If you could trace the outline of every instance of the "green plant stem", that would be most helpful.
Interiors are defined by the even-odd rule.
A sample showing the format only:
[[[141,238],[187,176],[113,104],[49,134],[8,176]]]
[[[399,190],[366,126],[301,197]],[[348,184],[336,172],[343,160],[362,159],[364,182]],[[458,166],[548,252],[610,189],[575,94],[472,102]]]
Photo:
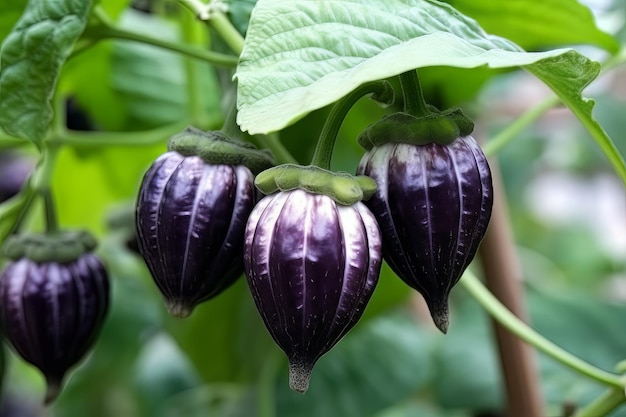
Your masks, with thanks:
[[[240,55],[243,49],[244,39],[238,31],[230,22],[222,12],[220,7],[223,3],[219,0],[213,0],[207,4],[199,0],[178,0],[180,4],[192,12],[198,19],[206,22],[214,29],[235,54]]]
[[[312,158],[311,164],[327,170],[329,170],[333,150],[337,135],[344,119],[351,108],[360,98],[368,94],[373,94],[379,97],[385,96],[388,92],[389,86],[387,82],[376,81],[363,84],[341,99],[332,109],[324,125],[316,146],[314,154]]]
[[[58,226],[56,212],[51,191],[51,184],[58,156],[59,146],[55,144],[48,143],[44,143],[40,160],[37,169],[29,182],[29,186],[32,186],[32,190],[41,196],[44,201],[46,221],[46,229],[47,233],[53,233],[58,230]],[[25,207],[24,211],[28,210]]]
[[[180,4],[189,10],[199,19],[204,21],[210,19],[210,12],[211,8],[209,4],[207,4],[200,0],[177,0]]]
[[[234,27],[223,13],[217,11],[212,13],[208,22],[235,54],[240,55],[243,49],[244,39],[237,29]]]
[[[59,149],[59,146],[55,144],[45,143],[43,149],[42,154],[36,170],[31,178],[31,184],[34,191],[42,195],[49,189],[53,176]]]
[[[186,80],[187,102],[188,112],[191,124],[200,128],[204,127],[203,103],[201,91],[199,83],[199,69],[197,63],[189,57],[185,57],[184,64]],[[180,25],[185,43],[191,45],[198,47],[202,47],[205,42],[204,35],[198,30],[201,28],[192,21],[192,17],[187,13],[181,13]]]
[[[43,192],[44,204],[45,202],[46,232],[49,234],[54,234],[59,230],[55,206],[51,190],[48,189]]]
[[[280,140],[280,137],[278,133],[274,132],[266,135],[263,135],[261,140],[263,147],[268,148],[274,157],[277,164],[298,164],[298,162],[284,146]]]
[[[51,123],[51,129],[52,135],[63,136],[67,130],[67,126],[66,97],[57,88],[53,101],[54,110],[53,115],[53,119]]]
[[[551,357],[572,369],[603,384],[614,387],[624,389],[624,384],[619,376],[600,369],[586,362],[556,345],[541,335],[513,314],[492,295],[472,272],[466,271],[462,278],[460,283],[489,314],[504,327],[520,338]]]
[[[506,128],[501,131],[482,147],[486,156],[492,156],[499,152],[502,148],[510,142],[525,129],[539,118],[550,109],[560,104],[561,102],[557,96],[552,96],[529,109],[511,123],[508,124]]]
[[[16,211],[17,213],[15,221],[5,233],[5,229],[0,229],[0,245],[7,236],[19,232],[22,225],[31,206],[35,199],[36,194],[28,182],[22,189],[19,194],[11,199],[0,204],[0,213],[10,216],[12,212]]]
[[[236,104],[234,100],[229,107],[225,117],[223,125],[221,130],[229,137],[234,138],[241,139],[242,133],[239,127],[236,122],[237,113]]]
[[[400,79],[404,101],[404,112],[417,117],[427,116],[431,113],[427,107],[422,91],[417,72],[417,70],[411,70],[400,75]]]
[[[237,57],[210,51],[176,42],[166,41],[142,34],[115,27],[102,13],[97,13],[97,7],[94,11],[94,13],[100,21],[100,25],[88,27],[85,32],[84,36],[95,40],[114,39],[126,40],[138,42],[168,50],[175,52],[210,63],[216,66],[231,68],[236,67],[238,61]]]
[[[130,132],[91,132],[67,131],[64,136],[53,136],[48,139],[50,144],[71,146],[77,148],[87,148],[91,149],[95,148],[111,146],[148,146],[160,143],[165,143],[170,136],[182,130],[188,125],[187,121],[182,121],[146,131]]]
[[[608,390],[590,404],[579,410],[574,415],[574,417],[603,417],[608,415],[618,407],[626,402],[626,397],[623,386],[622,388],[613,388]]]

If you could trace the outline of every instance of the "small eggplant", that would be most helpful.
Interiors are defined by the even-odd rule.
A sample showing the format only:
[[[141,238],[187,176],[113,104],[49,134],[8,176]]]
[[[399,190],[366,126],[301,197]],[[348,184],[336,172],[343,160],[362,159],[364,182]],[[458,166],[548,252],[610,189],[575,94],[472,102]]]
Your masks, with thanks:
[[[104,321],[109,306],[109,283],[106,271],[98,257],[92,253],[85,253],[68,262],[50,261],[40,262],[24,257],[10,263],[0,277],[0,320],[4,334],[21,357],[39,369],[47,379],[46,404],[52,402],[59,394],[66,372],[83,357],[94,342]]]
[[[448,326],[448,295],[472,260],[486,231],[491,214],[493,193],[490,169],[484,154],[475,140],[470,136],[458,138],[449,145],[430,144],[418,145],[391,142],[375,146],[364,155],[357,171],[374,179],[378,186],[376,193],[366,203],[377,219],[383,236],[384,257],[396,274],[410,286],[420,292],[425,298],[436,326],[445,334]]]
[[[290,388],[300,392],[307,391],[311,371],[317,360],[334,346],[358,321],[377,284],[382,260],[381,236],[374,217],[363,203],[358,202],[350,206],[339,205],[327,195],[313,194],[298,189],[269,195],[259,202],[251,214],[246,228],[244,260],[248,283],[258,310],[271,336],[288,357],[290,372]]]
[[[149,169],[143,178],[136,209],[136,223],[139,247],[154,280],[164,297],[170,314],[179,317],[187,317],[197,304],[216,296],[232,284],[243,272],[243,241],[246,221],[256,201],[253,172],[243,165],[208,164],[198,156],[184,156],[173,150],[160,156]]]

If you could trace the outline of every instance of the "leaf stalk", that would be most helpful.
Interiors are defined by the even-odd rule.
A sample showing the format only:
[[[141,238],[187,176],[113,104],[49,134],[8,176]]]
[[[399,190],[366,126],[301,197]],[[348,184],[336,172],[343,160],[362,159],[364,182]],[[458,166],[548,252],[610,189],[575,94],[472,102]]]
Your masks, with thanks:
[[[311,165],[317,166],[326,170],[330,170],[330,163],[335,142],[340,128],[348,112],[360,98],[371,93],[376,101],[390,104],[393,100],[393,89],[389,83],[385,81],[375,81],[362,84],[335,104],[326,121],[320,134],[311,163]]]
[[[428,108],[424,98],[420,82],[418,77],[417,70],[412,70],[401,74],[400,79],[404,100],[404,112],[416,117],[422,117],[430,115],[431,111]]]

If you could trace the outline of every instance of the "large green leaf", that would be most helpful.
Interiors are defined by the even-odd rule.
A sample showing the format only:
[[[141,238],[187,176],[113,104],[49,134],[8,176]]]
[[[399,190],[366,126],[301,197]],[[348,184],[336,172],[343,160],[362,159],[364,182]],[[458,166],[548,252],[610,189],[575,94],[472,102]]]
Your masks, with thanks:
[[[577,0],[509,0],[505,1],[497,0],[447,0],[445,1],[463,13],[477,20],[480,25],[488,32],[510,39],[526,49],[536,50],[542,47],[567,44],[594,44],[613,53],[619,49],[619,44],[612,36],[602,31],[596,26],[592,12],[585,6]]]
[[[485,33],[475,21],[466,17],[448,5],[431,0],[390,0],[385,2],[372,0],[333,1],[301,0],[286,2],[278,0],[260,0],[253,11],[244,48],[236,75],[238,82],[238,122],[243,130],[253,133],[264,133],[280,129],[311,111],[334,102],[364,82],[391,77],[415,68],[441,65],[466,68],[485,66],[496,68],[523,66],[564,56],[559,62],[562,72],[574,71],[576,66],[589,60],[565,49],[536,53],[527,53],[511,41]]]
[[[0,52],[0,125],[7,133],[37,142],[43,138],[52,118],[51,100],[58,78],[60,69],[73,48],[75,42],[84,30],[91,5],[90,0],[30,0],[24,13],[2,44]]]

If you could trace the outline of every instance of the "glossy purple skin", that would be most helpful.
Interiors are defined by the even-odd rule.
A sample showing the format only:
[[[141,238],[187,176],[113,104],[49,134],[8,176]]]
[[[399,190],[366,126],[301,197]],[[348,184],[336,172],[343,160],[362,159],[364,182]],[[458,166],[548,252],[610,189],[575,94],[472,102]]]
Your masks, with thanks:
[[[271,195],[261,200],[251,214],[247,225],[244,261],[249,287],[261,316],[274,340],[286,354],[290,363],[290,384],[292,389],[303,392],[307,390],[310,371],[317,360],[337,343],[358,321],[377,284],[382,260],[381,236],[374,217],[364,204],[358,203],[352,206],[340,206],[326,195],[314,195],[301,190],[295,190]]]
[[[459,138],[448,146],[433,144],[421,146],[399,143],[389,143],[374,148],[365,154],[357,171],[374,179],[378,186],[377,193],[365,203],[375,215],[383,236],[385,259],[400,278],[423,295],[429,307],[436,325],[445,333],[448,323],[448,295],[472,260],[486,231],[491,214],[493,194],[490,170],[486,158],[476,141],[470,136]]]
[[[244,166],[210,165],[197,156],[183,156],[175,152],[168,152],[157,159],[145,174],[138,199],[136,211],[136,220],[139,248],[154,279],[165,299],[171,314],[181,317],[187,316],[197,304],[216,296],[232,284],[243,273],[243,243],[246,220],[255,203],[254,177],[250,170]]]
[[[96,255],[87,252],[74,261],[66,263],[49,262],[37,263],[26,258],[22,258],[9,264],[0,277],[0,319],[5,336],[23,359],[37,367],[46,377],[48,384],[46,403],[51,402],[59,392],[64,376],[68,370],[80,360],[92,345],[104,321],[109,306],[109,282],[106,270]]]

